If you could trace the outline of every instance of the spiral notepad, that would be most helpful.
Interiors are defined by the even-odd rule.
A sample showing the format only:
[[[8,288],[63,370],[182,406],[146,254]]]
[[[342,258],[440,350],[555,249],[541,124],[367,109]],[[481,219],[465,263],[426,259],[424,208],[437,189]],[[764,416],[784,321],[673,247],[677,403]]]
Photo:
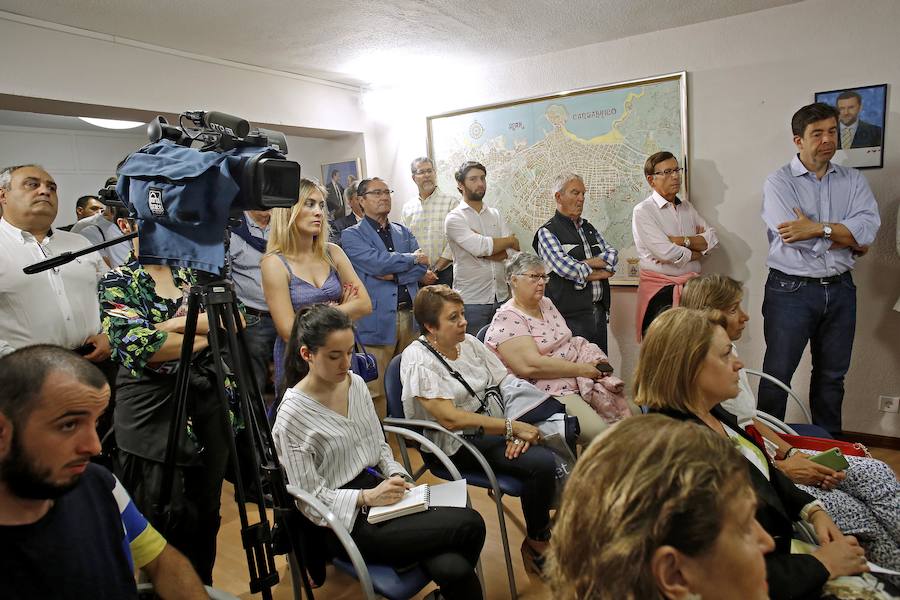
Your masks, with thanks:
[[[468,499],[465,478],[453,481],[435,485],[424,484],[413,488],[406,493],[402,499],[393,505],[369,508],[368,521],[374,524],[402,516],[426,511],[429,507],[436,506],[464,508]]]
[[[402,516],[426,511],[430,504],[431,495],[430,486],[426,484],[415,487],[407,491],[401,500],[394,504],[386,506],[370,507],[368,514],[368,521],[374,524]]]

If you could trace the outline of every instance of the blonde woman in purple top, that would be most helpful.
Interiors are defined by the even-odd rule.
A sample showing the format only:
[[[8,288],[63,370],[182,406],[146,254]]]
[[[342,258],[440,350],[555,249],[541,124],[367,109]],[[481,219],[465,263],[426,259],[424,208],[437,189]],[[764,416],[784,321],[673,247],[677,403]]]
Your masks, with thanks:
[[[274,350],[276,398],[280,397],[286,386],[282,383],[285,344],[289,340],[295,315],[302,307],[324,302],[333,303],[353,320],[371,313],[372,305],[368,294],[342,249],[336,245],[328,242],[329,232],[324,188],[313,181],[302,178],[298,202],[291,208],[272,208],[270,220],[270,233],[266,254],[261,261],[263,291],[278,335]]]

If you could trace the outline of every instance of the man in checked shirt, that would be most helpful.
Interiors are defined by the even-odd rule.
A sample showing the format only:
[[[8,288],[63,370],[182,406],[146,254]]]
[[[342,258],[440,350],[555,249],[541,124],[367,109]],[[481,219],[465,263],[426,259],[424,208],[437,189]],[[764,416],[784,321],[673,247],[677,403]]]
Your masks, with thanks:
[[[536,231],[532,246],[549,268],[550,279],[545,292],[563,316],[573,335],[583,337],[596,344],[607,353],[607,325],[611,299],[608,278],[614,274],[619,251],[609,245],[592,224],[581,218],[585,199],[585,186],[581,175],[566,171],[556,178],[553,188],[557,209],[553,217]]]

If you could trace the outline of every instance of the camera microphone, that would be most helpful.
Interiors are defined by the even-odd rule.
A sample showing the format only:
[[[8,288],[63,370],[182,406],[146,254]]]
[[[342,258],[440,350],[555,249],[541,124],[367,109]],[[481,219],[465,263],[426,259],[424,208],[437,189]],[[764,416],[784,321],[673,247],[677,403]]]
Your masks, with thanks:
[[[242,138],[246,137],[250,131],[250,124],[247,120],[221,112],[213,111],[202,113],[202,122],[204,126],[215,131],[229,135],[233,137]]]

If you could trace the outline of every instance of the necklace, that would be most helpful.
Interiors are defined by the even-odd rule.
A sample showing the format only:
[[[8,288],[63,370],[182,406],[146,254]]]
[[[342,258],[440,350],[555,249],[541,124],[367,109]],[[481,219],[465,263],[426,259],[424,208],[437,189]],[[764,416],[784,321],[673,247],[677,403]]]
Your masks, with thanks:
[[[460,354],[460,343],[455,344],[456,358],[451,358],[446,354],[442,351],[436,340],[429,340],[431,344],[440,355],[449,361],[453,361],[458,359]]]

